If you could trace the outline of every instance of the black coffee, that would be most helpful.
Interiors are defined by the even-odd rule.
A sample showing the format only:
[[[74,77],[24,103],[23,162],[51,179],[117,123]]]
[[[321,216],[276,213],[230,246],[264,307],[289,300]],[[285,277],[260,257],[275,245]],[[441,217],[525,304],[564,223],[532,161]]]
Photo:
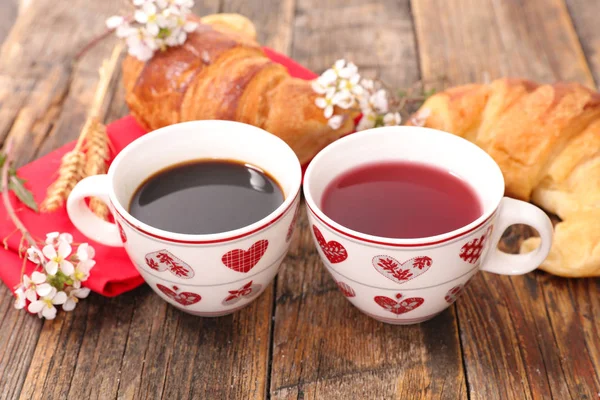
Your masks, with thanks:
[[[172,232],[187,234],[213,234],[238,229],[258,221],[273,212],[284,200],[283,192],[276,181],[267,173],[252,165],[230,160],[199,160],[171,166],[156,173],[145,180],[136,191],[130,203],[129,212],[137,219],[153,227]]]

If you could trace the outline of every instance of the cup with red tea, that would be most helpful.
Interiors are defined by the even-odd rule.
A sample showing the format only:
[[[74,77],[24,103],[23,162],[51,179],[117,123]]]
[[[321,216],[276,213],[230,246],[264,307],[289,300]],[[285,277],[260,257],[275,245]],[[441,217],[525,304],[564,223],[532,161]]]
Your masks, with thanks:
[[[344,296],[364,313],[380,321],[396,324],[412,324],[430,319],[448,307],[456,300],[472,277],[480,271],[511,275],[527,273],[538,267],[548,254],[552,240],[552,223],[543,211],[528,203],[504,197],[504,180],[499,167],[487,153],[468,141],[448,133],[420,127],[386,127],[361,132],[336,141],[320,152],[308,166],[304,179],[304,192],[312,234],[323,263],[334,279]],[[505,229],[512,224],[526,224],[535,228],[542,238],[540,247],[531,253],[516,255],[500,252],[497,245]]]
[[[183,311],[200,316],[215,316],[229,314],[248,304],[260,294],[272,280],[287,252],[300,198],[301,168],[295,153],[285,142],[263,130],[246,124],[227,121],[192,121],[168,126],[150,133],[131,143],[116,156],[107,174],[85,178],[76,185],[67,202],[67,210],[72,223],[90,239],[109,246],[123,246],[143,278],[160,297]],[[86,205],[85,198],[96,197],[108,204],[114,217],[115,223],[107,222],[94,215]]]

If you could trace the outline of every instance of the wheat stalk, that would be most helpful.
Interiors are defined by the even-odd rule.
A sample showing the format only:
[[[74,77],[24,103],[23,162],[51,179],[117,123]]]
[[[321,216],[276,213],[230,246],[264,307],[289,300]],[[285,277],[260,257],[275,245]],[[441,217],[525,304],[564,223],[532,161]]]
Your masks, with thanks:
[[[63,156],[59,170],[59,174],[58,178],[48,189],[47,195],[41,205],[41,211],[48,212],[54,211],[63,206],[66,199],[78,181],[82,179],[84,174],[83,169],[85,162],[85,154],[80,151],[80,146],[76,146],[75,149],[67,153]]]
[[[63,206],[67,198],[74,187],[82,178],[106,172],[106,164],[109,154],[109,144],[106,129],[99,121],[100,112],[123,46],[119,43],[113,50],[111,57],[108,61],[104,61],[99,71],[100,78],[88,116],[74,149],[64,156],[59,167],[57,180],[49,186],[46,197],[40,206],[43,212],[52,212]],[[108,217],[108,210],[105,204],[97,199],[92,199],[89,206],[96,214],[104,218]]]
[[[84,144],[84,149],[86,156],[86,160],[84,168],[84,172],[85,176],[90,176],[107,173],[107,162],[109,158],[109,140],[106,131],[106,127],[94,118]],[[98,216],[106,220],[109,214],[109,210],[106,204],[101,200],[97,198],[91,198],[89,205],[90,209]]]

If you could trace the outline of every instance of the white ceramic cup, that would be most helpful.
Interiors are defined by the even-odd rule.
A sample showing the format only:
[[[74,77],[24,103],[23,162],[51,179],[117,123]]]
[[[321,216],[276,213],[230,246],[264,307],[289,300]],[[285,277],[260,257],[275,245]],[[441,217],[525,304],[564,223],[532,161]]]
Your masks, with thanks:
[[[188,313],[203,316],[217,316],[231,313],[246,305],[259,295],[272,280],[287,252],[297,213],[302,175],[299,161],[292,149],[281,139],[253,126],[237,122],[208,120],[181,123],[162,128],[143,136],[130,144],[117,155],[106,174],[85,178],[77,184],[68,199],[67,211],[75,227],[92,240],[111,246],[123,246],[143,278],[158,295],[174,306]],[[284,202],[268,216],[248,226],[224,233],[197,235],[168,232],[148,225],[132,216],[128,211],[129,202],[138,186],[149,176],[171,165],[198,159],[233,159],[246,162],[269,172],[278,182],[284,193]],[[104,221],[93,214],[85,204],[85,199],[92,196],[102,199],[110,208],[115,220],[115,224]],[[199,213],[203,204],[198,204]]]
[[[430,319],[451,305],[468,282],[479,270],[508,275],[524,274],[533,270],[546,258],[551,246],[553,230],[551,222],[543,211],[528,203],[503,197],[505,184],[499,167],[489,155],[472,143],[451,134],[426,128],[398,126],[373,129],[350,135],[333,143],[320,152],[309,165],[304,178],[304,190],[310,225],[314,240],[324,264],[348,300],[366,314],[380,321],[396,324],[412,324]],[[395,239],[376,237],[349,229],[337,223],[322,212],[321,203],[325,188],[335,177],[361,164],[393,160],[410,161],[429,164],[453,172],[471,185],[476,192],[483,206],[483,214],[473,222],[459,229],[436,236],[416,239]],[[541,246],[531,253],[518,255],[507,254],[497,250],[497,244],[506,228],[514,224],[526,224],[535,228],[541,236]]]

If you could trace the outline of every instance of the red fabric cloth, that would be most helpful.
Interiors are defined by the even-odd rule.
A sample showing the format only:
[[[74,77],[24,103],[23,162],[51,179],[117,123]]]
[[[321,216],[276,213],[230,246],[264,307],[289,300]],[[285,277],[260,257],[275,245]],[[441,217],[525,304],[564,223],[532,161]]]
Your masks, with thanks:
[[[123,248],[115,248],[104,246],[90,240],[77,231],[70,221],[64,209],[51,213],[38,214],[19,203],[11,192],[11,201],[20,218],[35,238],[44,239],[47,233],[55,231],[72,233],[75,242],[87,242],[95,248],[97,263],[85,285],[95,292],[108,297],[115,296],[133,289],[142,284],[143,280],[129,259]],[[44,199],[48,185],[54,180],[63,155],[74,147],[74,142],[72,142],[19,169],[18,175],[27,180],[26,186],[32,191],[38,204]],[[22,262],[17,252],[21,236],[18,232],[11,235],[15,228],[10,220],[2,203],[0,201],[0,240],[10,235],[7,250],[0,248],[0,278],[12,291],[20,281]],[[115,155],[131,142],[145,133],[145,132],[130,115],[108,125],[108,131]],[[285,56],[265,47],[266,54],[274,61],[286,66],[292,76],[304,79],[312,79],[316,77],[314,73]],[[34,264],[28,262],[27,273],[31,273]]]

